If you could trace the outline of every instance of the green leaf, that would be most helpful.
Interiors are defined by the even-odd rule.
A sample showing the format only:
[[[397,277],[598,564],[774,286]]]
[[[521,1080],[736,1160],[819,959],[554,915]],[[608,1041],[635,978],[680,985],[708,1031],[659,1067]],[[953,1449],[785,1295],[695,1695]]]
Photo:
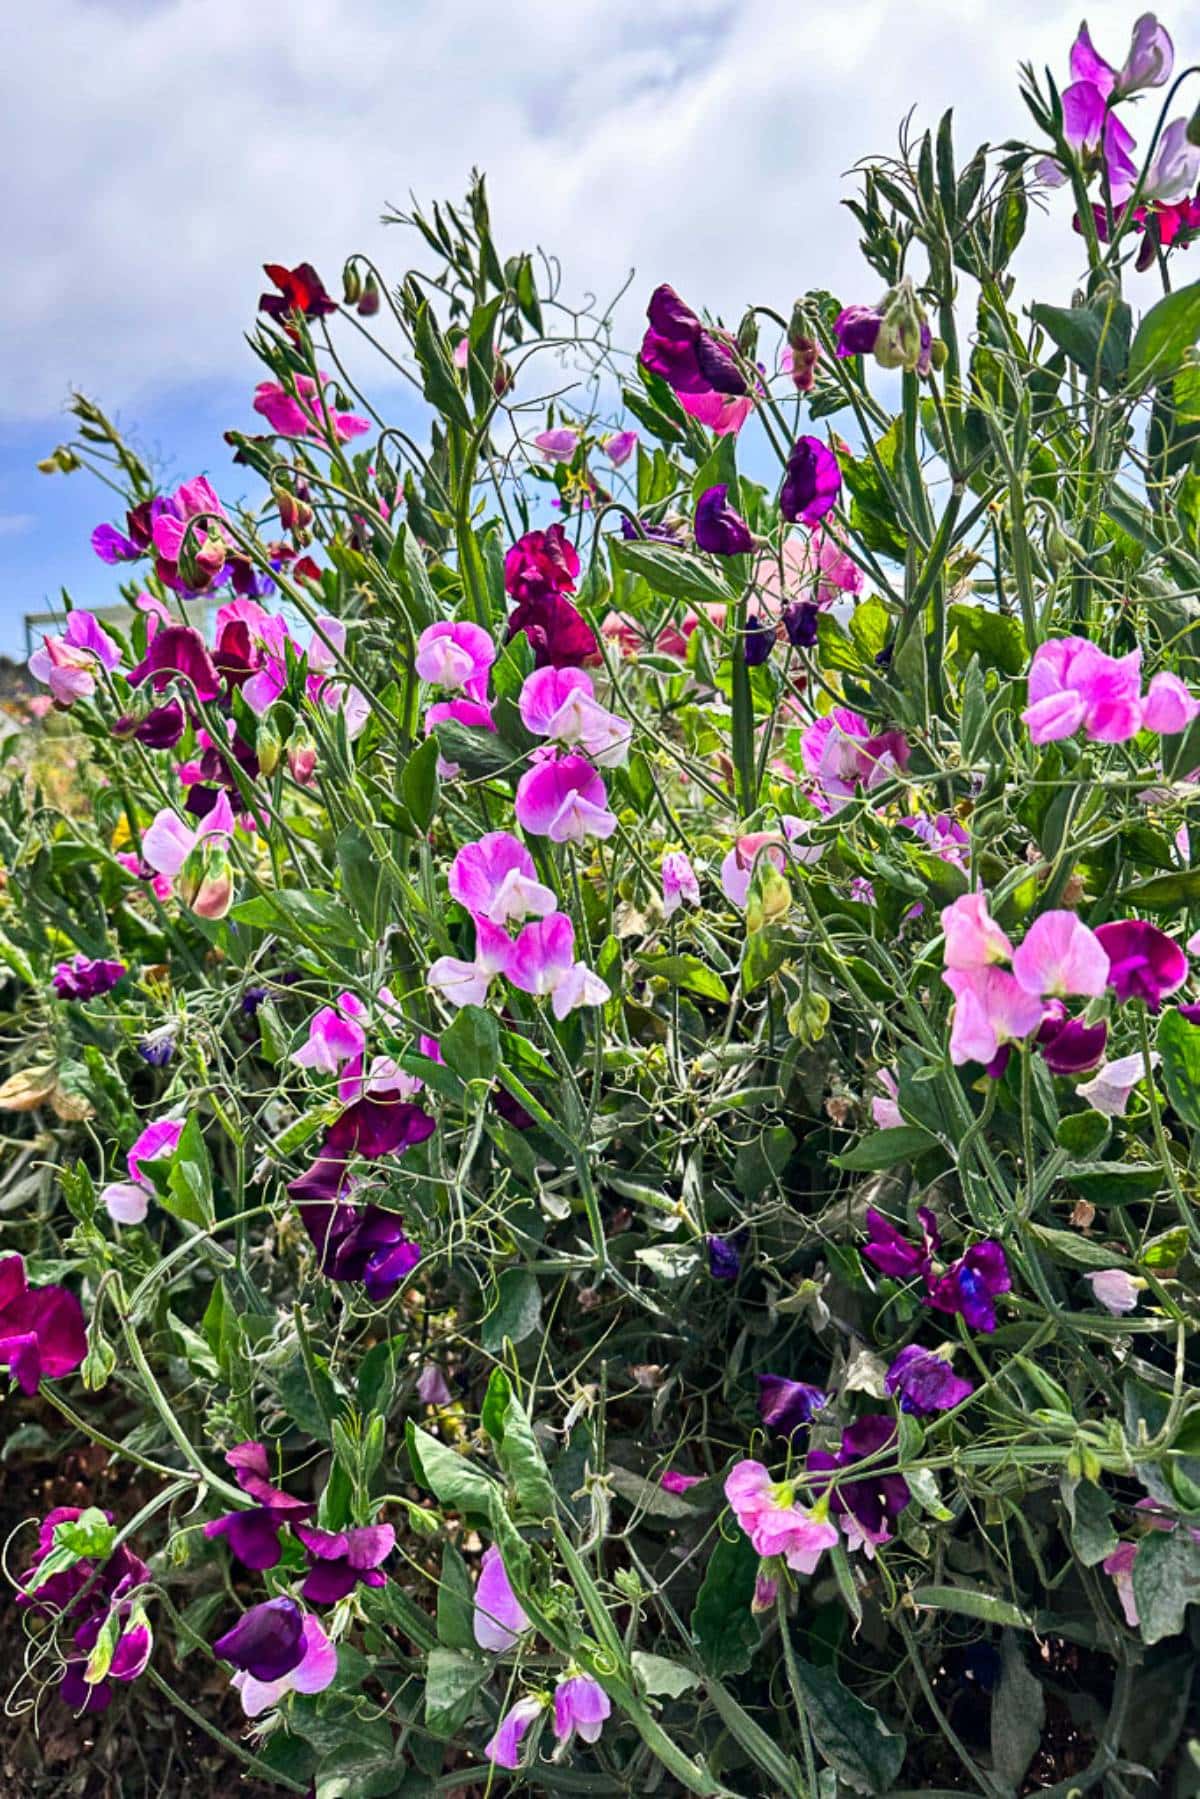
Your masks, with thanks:
[[[443,1548],[437,1603],[437,1627],[439,1641],[444,1648],[469,1651],[475,1647],[473,1631],[473,1587],[466,1564],[455,1545],[447,1541]]]
[[[496,1490],[494,1482],[463,1456],[449,1448],[420,1427],[413,1424],[410,1418],[407,1425],[406,1441],[415,1479],[445,1505],[461,1511],[488,1513],[492,1498]]]
[[[944,1611],[990,1623],[1021,1629],[1032,1628],[1034,1620],[1014,1604],[982,1590],[967,1586],[930,1586],[917,1587],[911,1595],[915,1606]]]
[[[434,725],[434,737],[446,761],[461,768],[472,778],[485,777],[514,768],[522,760],[521,753],[494,732],[479,728],[465,726],[453,719]]]
[[[352,825],[339,834],[335,847],[336,857],[341,877],[342,893],[356,915],[373,937],[382,923],[377,916],[381,875],[380,858],[368,835],[361,827]]]
[[[422,375],[422,386],[425,397],[447,421],[466,430],[470,428],[471,418],[453,366],[447,354],[443,340],[434,322],[430,307],[426,300],[417,310],[414,325],[414,348]]]
[[[1154,1196],[1166,1183],[1159,1167],[1152,1165],[1106,1161],[1077,1164],[1064,1170],[1063,1178],[1086,1199],[1097,1205],[1127,1205]]]
[[[495,1015],[473,1004],[461,1008],[439,1041],[446,1064],[464,1081],[492,1081],[500,1063],[500,1032]]]
[[[690,954],[653,954],[638,956],[638,962],[649,974],[665,979],[670,984],[691,992],[700,997],[727,1004],[729,1000],[729,993],[722,978],[697,957]]]
[[[503,1437],[505,1412],[512,1396],[511,1382],[505,1370],[498,1366],[492,1369],[481,1410],[481,1425],[494,1444],[499,1444]]]
[[[214,1222],[211,1164],[197,1112],[193,1110],[189,1115],[171,1160],[166,1192],[160,1190],[159,1197],[164,1209],[179,1218],[205,1229]]]
[[[491,1666],[481,1658],[465,1656],[453,1649],[439,1646],[429,1652],[426,1665],[425,1692],[425,1724],[439,1738],[449,1738],[461,1730],[473,1710],[478,1692],[489,1676]]]
[[[735,1537],[719,1536],[709,1560],[691,1617],[691,1630],[703,1665],[707,1672],[717,1677],[745,1672],[761,1639],[759,1623],[751,1608],[760,1557],[740,1529]]]
[[[1081,1563],[1087,1567],[1096,1566],[1115,1550],[1118,1544],[1118,1535],[1112,1523],[1113,1500],[1100,1488],[1090,1481],[1073,1482],[1064,1480],[1062,1486],[1063,1497],[1070,1519],[1070,1534],[1072,1546]]]
[[[949,623],[957,637],[960,658],[965,665],[976,655],[982,668],[995,668],[1010,677],[1024,672],[1028,659],[1022,626],[1015,617],[975,605],[955,604],[949,608]]]
[[[437,765],[439,750],[437,738],[429,736],[407,757],[401,777],[401,796],[412,818],[422,831],[427,831],[434,816],[438,793]]]
[[[1088,1157],[1094,1155],[1110,1134],[1111,1123],[1104,1115],[1090,1109],[1086,1112],[1070,1114],[1061,1119],[1056,1131],[1057,1144],[1075,1157]]]
[[[991,1741],[993,1770],[1010,1791],[1020,1792],[1030,1764],[1040,1745],[1046,1712],[1045,1694],[1040,1681],[1030,1672],[1020,1640],[1013,1632],[1005,1630],[1001,1643],[1001,1680],[991,1703]]]
[[[1156,1046],[1162,1058],[1161,1068],[1162,1076],[1171,1105],[1184,1123],[1195,1129],[1200,1127],[1200,1028],[1186,1020],[1177,1008],[1172,1007],[1162,1014],[1156,1036]]]
[[[735,1178],[740,1192],[754,1198],[780,1178],[796,1147],[796,1138],[789,1128],[783,1125],[775,1125],[740,1146],[735,1159]]]
[[[285,889],[267,892],[233,906],[229,915],[234,921],[272,932],[282,937],[318,948],[330,943],[343,948],[365,948],[369,943],[342,898],[320,890]]]
[[[795,1657],[794,1672],[816,1747],[841,1781],[859,1793],[882,1794],[895,1785],[908,1747],[904,1735],[891,1730],[877,1711],[860,1700],[844,1686],[832,1668],[815,1666]]]
[[[1102,1244],[1071,1231],[1053,1228],[1030,1222],[1026,1227],[1029,1234],[1054,1261],[1088,1268],[1105,1269],[1127,1265],[1123,1256]]]
[[[1140,321],[1129,355],[1128,382],[1134,388],[1158,382],[1175,371],[1200,338],[1200,281],[1168,294],[1151,308]]]
[[[936,1139],[919,1126],[904,1125],[871,1133],[851,1149],[830,1159],[837,1167],[854,1172],[878,1172],[912,1160],[926,1150],[939,1147]]]
[[[796,956],[798,945],[790,934],[767,928],[749,935],[746,940],[742,960],[742,990],[748,995],[762,985],[791,957]]]
[[[700,1676],[678,1662],[657,1655],[635,1650],[631,1658],[633,1667],[644,1693],[654,1696],[679,1697],[699,1684]]]
[[[1113,388],[1120,382],[1128,360],[1132,318],[1131,310],[1125,302],[1117,300],[1109,304],[1098,304],[1094,307],[1062,308],[1035,302],[1030,309],[1032,319],[1044,329],[1058,347],[1090,377],[1095,373],[1104,387]]]
[[[1152,1531],[1140,1541],[1132,1573],[1133,1590],[1143,1641],[1149,1645],[1183,1631],[1187,1605],[1200,1597],[1200,1548],[1186,1528],[1178,1527],[1171,1531]]]
[[[539,1329],[541,1321],[541,1291],[536,1277],[524,1268],[510,1268],[502,1272],[497,1280],[494,1301],[482,1322],[480,1342],[488,1354],[500,1354],[506,1340],[517,1345]]]
[[[699,557],[681,549],[673,549],[654,542],[613,538],[611,544],[613,557],[618,566],[645,579],[654,592],[695,605],[733,605],[737,598],[736,592]]]
[[[1171,912],[1200,902],[1200,866],[1151,877],[1124,888],[1120,896],[1122,902],[1130,902],[1145,910],[1161,912]]]
[[[527,1414],[515,1394],[511,1394],[504,1412],[502,1437],[496,1447],[497,1459],[512,1485],[517,1505],[515,1522],[540,1523],[557,1515],[557,1500],[546,1463],[535,1437]]]
[[[392,1404],[403,1354],[407,1344],[407,1335],[400,1334],[373,1345],[363,1356],[358,1369],[356,1390],[359,1407],[368,1416],[374,1413],[386,1415]]]

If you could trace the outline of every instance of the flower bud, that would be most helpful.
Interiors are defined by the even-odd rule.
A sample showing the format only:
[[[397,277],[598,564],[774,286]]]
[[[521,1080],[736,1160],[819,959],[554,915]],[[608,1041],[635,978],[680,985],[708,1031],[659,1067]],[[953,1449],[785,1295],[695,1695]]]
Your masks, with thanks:
[[[208,533],[196,547],[195,556],[196,566],[208,583],[220,574],[225,565],[227,550],[225,540],[217,528],[210,526]]]
[[[875,359],[882,368],[901,368],[907,372],[926,373],[931,362],[932,340],[926,316],[909,277],[905,278],[885,295],[881,308],[882,319],[874,347]]]
[[[758,323],[753,309],[748,309],[740,322],[736,337],[737,348],[742,356],[752,361],[757,350],[758,338]]]
[[[261,774],[268,778],[274,774],[279,765],[282,753],[282,743],[277,728],[269,714],[258,722],[255,737],[255,750]]]
[[[346,263],[343,272],[343,300],[346,305],[355,305],[360,301],[363,290],[363,282],[356,263],[353,259]]]
[[[287,752],[288,766],[293,779],[302,785],[307,785],[313,780],[317,759],[317,745],[305,727],[300,725],[290,739]]]
[[[227,914],[232,903],[234,887],[233,870],[223,844],[214,838],[206,838],[194,847],[185,860],[177,884],[179,898],[199,917],[218,921]]]
[[[81,1375],[85,1389],[90,1392],[99,1391],[106,1385],[116,1366],[117,1359],[115,1351],[107,1339],[99,1335],[94,1324],[88,1334],[88,1352],[81,1367]]]
[[[46,474],[62,473],[67,474],[75,471],[82,466],[77,456],[67,446],[58,446],[49,457],[38,461],[36,465],[39,472]]]
[[[312,507],[302,498],[288,489],[278,485],[273,488],[273,497],[278,509],[281,527],[299,540],[306,540],[314,516]]]
[[[793,895],[787,879],[769,857],[760,858],[747,896],[746,913],[747,929],[751,934],[787,916],[791,909]]]
[[[381,301],[379,288],[373,273],[368,273],[356,309],[360,316],[369,317],[378,313]]]

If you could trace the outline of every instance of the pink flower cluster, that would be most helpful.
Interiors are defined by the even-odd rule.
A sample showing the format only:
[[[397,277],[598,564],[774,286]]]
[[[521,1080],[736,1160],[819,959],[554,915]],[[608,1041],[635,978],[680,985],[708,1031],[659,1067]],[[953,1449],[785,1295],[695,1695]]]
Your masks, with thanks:
[[[1085,638],[1071,636],[1042,643],[1035,652],[1028,673],[1028,704],[1022,716],[1035,746],[1069,737],[1082,728],[1089,740],[1110,743],[1126,742],[1143,729],[1167,736],[1182,732],[1200,713],[1200,705],[1177,675],[1165,670],[1153,676],[1144,695],[1141,689],[1141,650],[1134,650],[1121,657],[1111,657]]]

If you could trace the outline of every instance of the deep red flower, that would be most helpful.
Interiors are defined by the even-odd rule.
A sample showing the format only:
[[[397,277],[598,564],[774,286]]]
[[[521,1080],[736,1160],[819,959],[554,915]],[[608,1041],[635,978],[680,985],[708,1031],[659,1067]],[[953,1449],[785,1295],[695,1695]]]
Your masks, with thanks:
[[[281,321],[295,312],[310,319],[323,317],[337,310],[337,305],[328,294],[321,279],[310,263],[303,262],[291,269],[279,264],[266,264],[263,269],[281,293],[277,294],[264,293],[260,297],[258,309]]]

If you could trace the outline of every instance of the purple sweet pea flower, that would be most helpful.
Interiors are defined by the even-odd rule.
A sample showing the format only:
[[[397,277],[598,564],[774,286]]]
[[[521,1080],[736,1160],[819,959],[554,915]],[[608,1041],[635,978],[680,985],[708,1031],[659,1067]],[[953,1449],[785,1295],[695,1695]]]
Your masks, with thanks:
[[[419,1262],[421,1247],[404,1233],[402,1217],[374,1205],[304,1203],[300,1207],[301,1219],[318,1252],[320,1271],[335,1282],[362,1282],[369,1298],[378,1304],[387,1300]],[[309,1178],[330,1158],[320,1158],[311,1171],[288,1189],[294,1194],[311,1193],[317,1183]]]
[[[610,1700],[598,1682],[587,1674],[569,1675],[557,1684],[554,1697],[554,1733],[560,1744],[568,1744],[574,1732],[586,1743],[591,1744],[598,1740],[605,1722],[612,1712]]]
[[[714,335],[705,330],[696,314],[684,304],[668,284],[655,289],[647,309],[649,324],[640,352],[643,363],[667,382],[677,394],[703,394],[710,391],[737,397],[746,394],[747,384],[728,349]]]
[[[150,1067],[161,1068],[167,1065],[173,1057],[175,1046],[174,1036],[168,1032],[158,1032],[138,1043],[137,1049],[139,1055]]]
[[[129,673],[130,684],[135,687],[148,679],[153,690],[160,693],[174,676],[183,675],[189,682],[201,702],[214,701],[220,694],[220,679],[201,634],[192,626],[171,625],[159,629],[147,648],[146,657]]]
[[[885,1388],[889,1395],[900,1395],[901,1410],[918,1416],[951,1409],[969,1397],[974,1390],[972,1382],[954,1374],[947,1357],[912,1344],[901,1350],[885,1375]]]
[[[313,1514],[315,1505],[288,1496],[270,1482],[267,1451],[262,1443],[251,1441],[238,1445],[226,1454],[226,1462],[234,1471],[238,1486],[257,1502],[254,1508],[229,1513],[204,1525],[204,1534],[209,1540],[225,1536],[233,1554],[245,1567],[258,1571],[274,1567],[281,1558],[280,1532],[286,1525],[299,1523]]]
[[[348,1176],[350,1159],[356,1155],[371,1160],[404,1152],[426,1140],[436,1128],[435,1120],[416,1103],[366,1096],[349,1105],[326,1133],[318,1157],[306,1173],[290,1183],[288,1191],[299,1201],[333,1201],[340,1195]],[[360,1221],[373,1233],[379,1221],[373,1216],[379,1208],[366,1208],[371,1216]],[[390,1218],[397,1231],[396,1243],[404,1236],[394,1215],[383,1213],[380,1218]],[[352,1218],[343,1224],[343,1231],[351,1230]],[[331,1278],[363,1278],[333,1274]]]
[[[282,1596],[250,1607],[232,1628],[213,1642],[214,1653],[257,1681],[269,1683],[279,1680],[298,1667],[305,1654],[304,1614],[294,1599]]]
[[[781,615],[785,633],[790,644],[796,648],[812,648],[818,640],[820,609],[817,603],[810,601],[797,601],[786,606]]]
[[[23,1257],[15,1254],[0,1258],[0,1367],[7,1367],[24,1394],[34,1395],[42,1378],[57,1379],[81,1366],[88,1349],[82,1307],[73,1293],[59,1285],[51,1284],[31,1289],[27,1282]]]
[[[310,1555],[310,1570],[301,1588],[302,1597],[315,1604],[332,1604],[346,1596],[359,1583],[376,1589],[387,1585],[382,1565],[395,1547],[395,1532],[390,1524],[357,1527],[330,1533],[297,1523],[293,1530]]]
[[[928,1303],[940,1311],[960,1314],[971,1329],[990,1334],[996,1327],[995,1296],[1011,1290],[1011,1279],[1002,1245],[991,1239],[986,1239],[973,1246],[927,1288]]]
[[[815,1385],[772,1374],[758,1375],[760,1416],[766,1425],[782,1435],[788,1435],[811,1422],[815,1414],[829,1403],[829,1395]]]
[[[780,510],[785,519],[811,526],[825,516],[835,504],[841,489],[842,477],[836,455],[823,443],[814,436],[800,436],[789,456],[780,495]]]
[[[735,509],[727,503],[728,484],[719,484],[708,488],[698,500],[695,511],[694,528],[697,546],[704,552],[720,556],[730,556],[748,553],[753,547],[754,539],[745,521]]]
[[[741,1250],[737,1240],[710,1233],[707,1239],[707,1247],[711,1279],[722,1281],[735,1281],[740,1273],[742,1262]]]
[[[907,1483],[900,1474],[884,1474],[868,1468],[859,1479],[839,1482],[815,1481],[814,1486],[827,1488],[830,1512],[837,1518],[851,1548],[861,1547],[870,1557],[877,1546],[891,1539],[890,1523],[909,1505],[911,1494]],[[869,1457],[874,1458],[895,1441],[897,1430],[894,1418],[872,1413],[860,1418],[843,1432],[839,1451],[814,1450],[809,1453],[806,1464],[809,1473],[830,1473],[851,1467]]]
[[[58,1695],[74,1712],[100,1713],[111,1701],[111,1680],[131,1682],[145,1670],[152,1647],[152,1636],[139,1592],[151,1578],[145,1563],[122,1544],[103,1560],[84,1555],[58,1572],[42,1577],[41,1568],[60,1546],[59,1528],[74,1526],[84,1515],[78,1507],[54,1508],[39,1524],[38,1545],[31,1565],[21,1582],[16,1604],[36,1616],[73,1629],[73,1647],[64,1652]],[[90,1663],[102,1632],[115,1634],[110,1660],[102,1675]],[[111,1514],[100,1514],[111,1525]]]
[[[1108,1033],[1107,1021],[1102,1019],[1090,1027],[1078,1019],[1067,1018],[1065,1007],[1058,1001],[1053,1001],[1035,1037],[1047,1067],[1054,1074],[1067,1076],[1087,1072],[1097,1067],[1104,1055]]]
[[[544,1713],[546,1702],[543,1697],[531,1696],[517,1701],[501,1719],[496,1731],[485,1747],[484,1754],[494,1766],[516,1771],[520,1765],[522,1742],[530,1727]]]
[[[919,1274],[928,1279],[934,1256],[940,1246],[940,1234],[935,1215],[927,1208],[919,1208],[917,1216],[924,1236],[921,1246],[913,1245],[873,1207],[866,1212],[869,1240],[862,1252],[881,1272],[900,1279],[907,1279]]]
[[[838,315],[834,323],[837,356],[843,360],[856,355],[868,355],[873,351],[883,322],[882,314],[878,308],[859,304],[844,308]]]
[[[174,747],[183,735],[186,723],[185,711],[177,700],[171,700],[161,706],[154,707],[140,720],[134,715],[123,715],[112,727],[112,735],[121,740],[134,739],[150,749],[168,749]]]
[[[747,618],[743,641],[743,659],[748,667],[758,667],[764,665],[769,658],[776,640],[776,628],[773,622],[763,622],[756,614]]]
[[[70,962],[61,962],[56,965],[52,980],[55,992],[63,999],[86,1001],[110,991],[127,973],[126,965],[121,962],[87,958],[77,954]]]
[[[494,1544],[485,1549],[474,1599],[473,1634],[478,1647],[493,1653],[506,1653],[514,1647],[520,1635],[530,1628],[530,1621],[513,1591],[498,1546]]]
[[[302,1621],[302,1652],[298,1663],[286,1673],[274,1680],[264,1681],[244,1671],[236,1673],[231,1683],[239,1693],[245,1715],[251,1718],[277,1706],[289,1691],[311,1695],[326,1690],[337,1674],[337,1652],[317,1618],[307,1614]]]
[[[1150,1012],[1158,1012],[1163,999],[1182,985],[1188,974],[1187,958],[1181,946],[1156,926],[1143,920],[1129,919],[1098,926],[1095,933],[1110,960],[1108,983],[1121,1003],[1137,998],[1144,1000]]]

